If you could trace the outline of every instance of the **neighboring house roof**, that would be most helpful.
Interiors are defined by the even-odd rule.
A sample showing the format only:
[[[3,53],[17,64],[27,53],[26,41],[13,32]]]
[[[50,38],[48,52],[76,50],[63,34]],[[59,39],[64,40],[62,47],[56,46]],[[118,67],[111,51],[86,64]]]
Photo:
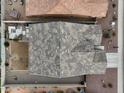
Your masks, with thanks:
[[[108,8],[108,0],[26,0],[26,16],[35,16],[50,15],[58,15],[56,14],[65,15],[80,16],[96,17],[100,17],[98,18],[104,17],[106,16]]]
[[[37,75],[52,77],[61,78],[69,77],[78,76],[86,74],[102,74],[105,72],[106,68],[106,56],[104,51],[95,49],[95,45],[100,45],[101,43],[102,35],[102,31],[100,26],[98,25],[88,25],[76,23],[62,22],[47,22],[49,23],[30,24],[31,28],[29,40],[30,44],[29,45],[29,68],[30,74]]]

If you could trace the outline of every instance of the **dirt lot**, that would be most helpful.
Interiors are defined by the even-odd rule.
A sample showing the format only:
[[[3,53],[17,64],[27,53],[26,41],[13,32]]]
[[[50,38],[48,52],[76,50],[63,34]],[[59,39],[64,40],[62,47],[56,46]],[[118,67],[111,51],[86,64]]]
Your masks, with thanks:
[[[11,57],[10,55],[9,63],[10,65],[9,66],[11,70],[27,70],[28,64],[28,44],[24,42],[20,42],[10,41],[10,45],[9,50]]]

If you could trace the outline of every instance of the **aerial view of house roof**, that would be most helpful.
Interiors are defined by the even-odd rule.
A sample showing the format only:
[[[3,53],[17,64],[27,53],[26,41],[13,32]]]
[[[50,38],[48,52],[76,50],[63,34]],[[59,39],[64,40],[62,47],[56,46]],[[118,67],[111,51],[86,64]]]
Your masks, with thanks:
[[[0,13],[1,18],[0,31],[0,53],[1,51],[0,61],[1,69],[0,67],[1,85],[1,93],[123,93],[123,56],[123,29],[122,14],[123,0],[0,0],[1,1],[0,5],[2,10]]]
[[[108,0],[26,0],[26,16],[35,16],[50,15],[58,15],[56,14],[65,15],[72,15],[94,17],[105,17],[107,13],[108,7]]]
[[[104,74],[107,66],[106,62],[107,62],[105,54],[106,53],[102,50],[95,49],[95,46],[100,46],[101,43],[102,33],[101,27],[98,25],[88,25],[75,23],[61,22],[47,22],[49,23],[34,24],[30,25],[32,26],[31,28],[29,42],[29,68],[31,74],[44,76],[60,78],[71,77],[78,76],[86,74]]]

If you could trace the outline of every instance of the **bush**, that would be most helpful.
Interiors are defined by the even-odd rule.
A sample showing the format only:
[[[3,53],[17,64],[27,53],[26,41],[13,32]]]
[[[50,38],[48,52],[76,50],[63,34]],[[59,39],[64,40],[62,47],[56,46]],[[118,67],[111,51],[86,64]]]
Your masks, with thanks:
[[[5,41],[4,44],[5,47],[9,47],[9,45],[10,45],[8,41]]]
[[[106,31],[103,33],[103,37],[106,38],[111,38],[111,32],[110,31]]]

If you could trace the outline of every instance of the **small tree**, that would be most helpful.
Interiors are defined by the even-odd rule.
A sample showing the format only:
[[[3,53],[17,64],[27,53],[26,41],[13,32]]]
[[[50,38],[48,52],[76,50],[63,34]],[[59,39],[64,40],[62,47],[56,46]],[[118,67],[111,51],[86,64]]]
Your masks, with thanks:
[[[80,84],[83,85],[86,83],[83,81],[81,81]]]
[[[113,31],[112,36],[116,36],[116,32],[114,32]]]
[[[103,37],[106,38],[111,38],[112,34],[112,31],[111,30],[107,30],[106,32],[106,29],[103,33]]]
[[[9,47],[9,45],[10,45],[8,41],[5,41],[4,44],[5,47]]]
[[[6,61],[5,66],[8,67],[9,65],[8,61],[7,63]]]
[[[82,89],[79,87],[77,87],[77,90],[80,91]]]

